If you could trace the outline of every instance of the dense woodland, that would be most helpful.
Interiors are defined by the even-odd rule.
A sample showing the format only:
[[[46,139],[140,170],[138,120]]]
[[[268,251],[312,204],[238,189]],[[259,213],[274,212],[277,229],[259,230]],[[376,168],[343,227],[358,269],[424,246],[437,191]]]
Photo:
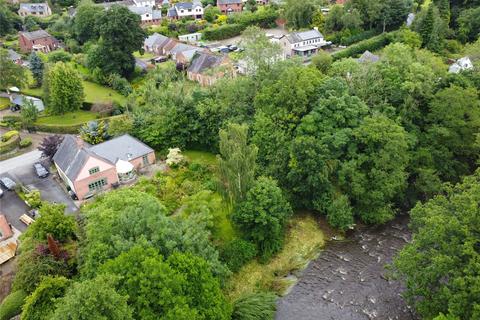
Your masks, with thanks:
[[[21,319],[273,319],[277,289],[268,284],[232,298],[231,278],[247,263],[255,259],[265,265],[283,250],[290,220],[302,209],[323,217],[340,233],[361,224],[382,225],[401,213],[410,213],[413,238],[389,267],[392,276],[406,283],[405,297],[421,318],[441,320],[480,319],[480,151],[480,1],[435,0],[431,2],[399,0],[376,1],[350,0],[343,6],[333,6],[327,16],[322,16],[318,2],[289,1],[276,10],[287,19],[290,28],[299,29],[317,26],[333,40],[352,43],[389,31],[387,46],[374,48],[381,58],[377,63],[359,63],[353,56],[341,59],[322,52],[308,66],[297,60],[278,61],[279,48],[270,42],[256,26],[244,30],[245,57],[252,69],[248,76],[225,79],[207,88],[191,83],[174,63],[167,63],[146,74],[141,81],[130,84],[125,80],[135,76],[132,52],[138,50],[146,33],[120,6],[104,12],[83,1],[67,30],[73,45],[83,45],[84,64],[100,82],[122,82],[128,96],[120,120],[110,122],[109,128],[82,128],[85,140],[92,131],[102,139],[128,132],[157,150],[161,158],[166,156],[169,148],[202,150],[218,155],[211,162],[184,161],[150,178],[143,178],[134,186],[109,192],[82,207],[79,219],[64,215],[62,205],[39,203],[41,216],[23,236],[12,294],[4,301],[2,310],[22,310]],[[60,114],[81,108],[82,93],[74,68],[66,62],[48,63],[45,71],[39,72],[42,62],[31,57],[33,78],[44,87],[52,112]],[[469,55],[476,68],[456,74],[448,72],[448,62]],[[0,7],[1,32],[19,27],[3,3]],[[18,74],[13,68],[0,84],[16,83]],[[409,12],[417,13],[410,29],[403,25]],[[126,41],[112,41],[114,35]]]

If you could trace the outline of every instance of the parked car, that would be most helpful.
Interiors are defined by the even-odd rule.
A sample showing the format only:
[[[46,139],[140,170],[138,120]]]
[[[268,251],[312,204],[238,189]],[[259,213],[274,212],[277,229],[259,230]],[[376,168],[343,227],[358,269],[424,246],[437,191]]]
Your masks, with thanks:
[[[49,174],[48,170],[40,163],[35,163],[34,166],[36,173],[39,178],[44,178],[48,176]]]
[[[68,193],[72,200],[78,200],[78,198],[74,191],[73,190],[69,190]]]
[[[228,47],[231,52],[235,51],[239,48],[235,45],[233,44],[231,45],[228,46]]]
[[[0,184],[4,186],[7,190],[14,190],[16,186],[16,183],[11,179],[7,177],[1,177],[0,180]]]
[[[225,46],[220,46],[219,48],[218,46],[219,52],[224,53],[229,53],[230,51],[229,47]]]
[[[155,64],[158,63],[162,63],[168,61],[168,58],[164,56],[161,56],[151,59],[151,62]]]

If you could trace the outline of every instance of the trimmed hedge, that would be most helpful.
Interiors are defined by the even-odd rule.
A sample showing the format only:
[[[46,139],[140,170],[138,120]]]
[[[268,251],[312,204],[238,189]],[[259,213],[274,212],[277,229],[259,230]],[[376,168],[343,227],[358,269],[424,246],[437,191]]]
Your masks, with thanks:
[[[390,43],[393,36],[387,33],[383,34],[379,35],[363,41],[361,41],[341,51],[332,54],[333,60],[337,60],[351,57],[356,55],[361,54],[367,50],[372,51],[372,52],[380,49],[384,47]]]
[[[25,148],[31,145],[32,145],[32,139],[27,137],[27,138],[22,139],[19,144],[20,148]]]
[[[20,140],[21,140],[19,135],[17,134],[9,139],[9,140],[4,142],[0,142],[0,154],[4,154],[10,152],[14,150],[19,146]]]
[[[349,46],[355,43],[369,39],[379,34],[378,30],[372,29],[374,30],[369,30],[365,31],[346,37],[341,37],[340,42],[341,45]]]
[[[7,132],[1,136],[1,140],[2,142],[6,142],[12,138],[13,136],[18,135],[19,135],[19,132],[15,130],[12,130]]]
[[[203,32],[203,38],[206,40],[220,40],[229,38],[240,35],[241,33],[245,28],[243,25],[237,24],[226,24],[226,25],[215,27],[206,28]]]
[[[21,313],[22,306],[27,295],[23,290],[19,290],[10,294],[5,298],[0,306],[0,320],[8,320],[17,315]]]
[[[5,122],[13,122],[11,123],[17,122],[21,122],[21,118],[20,116],[12,115],[5,115],[4,117],[3,115],[2,121]]]
[[[82,123],[70,125],[54,124],[35,124],[34,126],[35,130],[42,132],[56,133],[63,134],[74,134],[78,133],[78,131],[84,124],[90,122],[88,121]],[[123,116],[124,115],[115,115],[117,116],[113,116],[91,120],[92,121],[98,121],[103,120],[107,122],[107,123],[111,120],[115,118]]]

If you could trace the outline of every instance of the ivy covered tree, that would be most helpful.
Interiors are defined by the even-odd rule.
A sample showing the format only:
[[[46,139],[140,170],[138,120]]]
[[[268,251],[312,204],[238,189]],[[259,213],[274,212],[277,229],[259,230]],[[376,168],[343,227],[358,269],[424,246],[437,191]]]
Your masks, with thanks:
[[[58,62],[53,67],[49,68],[47,76],[48,80],[45,85],[45,90],[47,91],[48,101],[47,107],[52,114],[58,115],[79,110],[82,105],[84,97],[84,92],[82,80],[76,70],[69,65],[62,62]]]
[[[257,245],[262,261],[266,261],[283,248],[283,242],[286,224],[292,212],[292,208],[284,196],[282,191],[278,186],[276,181],[270,178],[260,177],[253,185],[248,192],[244,201],[239,204],[235,209],[232,215],[232,220],[240,229],[246,237]]]
[[[468,176],[460,183],[454,186],[448,184],[444,186],[443,192],[425,203],[418,203],[411,212],[411,222],[410,226],[413,232],[413,242],[405,246],[395,259],[393,266],[396,275],[405,281],[407,288],[405,295],[407,299],[420,315],[425,318],[433,318],[442,313],[446,316],[437,319],[475,319],[480,318],[480,279],[480,257],[478,237],[480,222],[480,170],[472,176]]]

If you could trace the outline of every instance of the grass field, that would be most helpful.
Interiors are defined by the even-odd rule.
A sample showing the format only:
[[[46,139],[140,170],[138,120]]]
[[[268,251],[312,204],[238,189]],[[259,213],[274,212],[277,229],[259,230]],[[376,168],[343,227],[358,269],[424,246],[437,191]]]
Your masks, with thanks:
[[[92,112],[79,110],[75,112],[69,113],[62,115],[51,116],[41,117],[35,123],[42,124],[47,124],[55,125],[53,124],[68,125],[72,125],[81,124],[93,120],[97,119],[97,114]]]
[[[293,272],[304,269],[309,262],[316,257],[325,243],[325,236],[317,221],[313,215],[308,213],[298,213],[291,219],[283,250],[269,262],[266,264],[261,264],[257,261],[253,261],[244,266],[239,272],[235,274],[228,280],[226,288],[226,294],[230,301],[234,301],[243,295],[259,291],[271,291],[280,295],[284,294],[285,291],[293,282],[285,277]]]
[[[8,108],[10,104],[10,100],[7,98],[0,97],[0,110],[3,110]]]
[[[208,165],[216,165],[217,161],[216,155],[213,154],[208,152],[191,150],[187,150],[182,153],[187,157],[189,161],[193,162],[197,162],[201,164]]]
[[[125,103],[126,97],[120,94],[116,91],[107,87],[102,86],[92,82],[87,81],[83,81],[84,92],[85,96],[85,102],[94,103],[103,103],[108,102],[115,101],[121,104]],[[22,93],[39,97],[42,97],[44,91],[40,88],[28,88],[22,89]]]

